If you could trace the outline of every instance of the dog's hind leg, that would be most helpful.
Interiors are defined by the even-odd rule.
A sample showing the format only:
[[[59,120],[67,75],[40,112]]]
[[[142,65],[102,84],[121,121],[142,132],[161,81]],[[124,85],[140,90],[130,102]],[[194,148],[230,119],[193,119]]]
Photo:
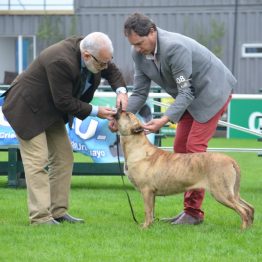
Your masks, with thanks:
[[[252,219],[250,211],[247,207],[243,205],[239,199],[234,198],[235,210],[241,216],[242,222],[241,228],[244,229],[251,225],[252,223]]]
[[[239,194],[240,186],[240,169],[238,165],[235,161],[231,159],[231,163],[227,167],[228,172],[222,173],[221,181],[223,185],[222,189],[212,190],[211,194],[214,196],[217,201],[230,208],[235,210],[240,216],[242,220],[241,228],[244,229],[252,224],[254,211],[253,207],[245,201],[241,199]]]
[[[248,226],[251,226],[253,224],[254,216],[254,207],[250,204],[238,196],[238,201],[240,205],[244,208],[245,208],[246,211],[248,216]]]
[[[254,216],[254,207],[250,204],[241,198],[239,194],[240,188],[240,169],[238,165],[234,160],[232,163],[235,171],[235,177],[234,192],[235,198],[240,205],[246,210],[248,218],[248,225],[246,226],[249,226],[253,224]]]
[[[224,191],[218,193],[213,191],[212,193],[211,193],[216,200],[222,204],[236,211],[240,216],[242,220],[242,223],[241,228],[244,229],[248,227],[250,223],[249,220],[249,216],[248,212],[244,206],[239,203],[239,200],[232,194],[227,194],[229,193]]]
[[[151,189],[147,188],[142,188],[141,191],[143,198],[144,202],[145,220],[142,226],[143,228],[147,228],[148,227],[153,223],[154,217],[154,213],[155,197],[154,193]]]

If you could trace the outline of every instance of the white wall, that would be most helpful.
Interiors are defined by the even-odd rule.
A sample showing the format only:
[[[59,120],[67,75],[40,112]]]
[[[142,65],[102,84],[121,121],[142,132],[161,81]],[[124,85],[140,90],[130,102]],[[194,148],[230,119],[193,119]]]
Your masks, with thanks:
[[[0,37],[0,83],[3,83],[4,79],[4,72],[6,71],[10,71],[14,72],[16,71],[15,60],[16,49],[15,45],[17,37]]]

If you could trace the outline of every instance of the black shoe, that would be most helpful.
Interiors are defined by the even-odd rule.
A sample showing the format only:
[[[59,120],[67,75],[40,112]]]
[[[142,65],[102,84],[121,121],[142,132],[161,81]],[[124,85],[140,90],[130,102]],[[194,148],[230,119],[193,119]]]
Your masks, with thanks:
[[[79,218],[72,217],[71,215],[67,214],[66,214],[61,217],[55,218],[56,221],[61,223],[62,222],[77,223],[84,223],[84,220]]]
[[[174,222],[181,217],[184,213],[184,211],[181,212],[181,213],[174,217],[166,218],[161,218],[160,220],[161,222],[172,223]]]
[[[178,219],[171,223],[173,225],[182,225],[180,224],[196,225],[201,224],[203,221],[203,219],[201,218],[194,217],[188,214],[184,213],[183,213]]]

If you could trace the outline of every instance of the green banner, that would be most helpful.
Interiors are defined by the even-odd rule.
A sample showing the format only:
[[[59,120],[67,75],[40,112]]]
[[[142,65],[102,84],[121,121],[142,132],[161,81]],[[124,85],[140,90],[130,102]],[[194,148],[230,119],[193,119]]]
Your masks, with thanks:
[[[258,98],[259,99],[235,99],[233,98],[230,103],[228,110],[228,122],[239,126],[244,127],[257,132],[262,132],[261,127],[262,129],[262,100]],[[258,136],[257,136],[240,131],[232,128],[228,128],[227,138],[258,138]]]

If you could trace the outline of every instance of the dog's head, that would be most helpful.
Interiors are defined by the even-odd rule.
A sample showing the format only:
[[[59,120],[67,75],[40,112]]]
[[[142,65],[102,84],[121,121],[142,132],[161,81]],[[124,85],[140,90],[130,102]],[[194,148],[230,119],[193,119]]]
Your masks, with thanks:
[[[137,134],[143,132],[144,130],[142,127],[141,123],[138,119],[134,114],[130,112],[122,111],[122,110],[121,106],[118,110],[116,115],[115,116],[116,122],[117,120],[118,129],[119,133],[124,136]]]

